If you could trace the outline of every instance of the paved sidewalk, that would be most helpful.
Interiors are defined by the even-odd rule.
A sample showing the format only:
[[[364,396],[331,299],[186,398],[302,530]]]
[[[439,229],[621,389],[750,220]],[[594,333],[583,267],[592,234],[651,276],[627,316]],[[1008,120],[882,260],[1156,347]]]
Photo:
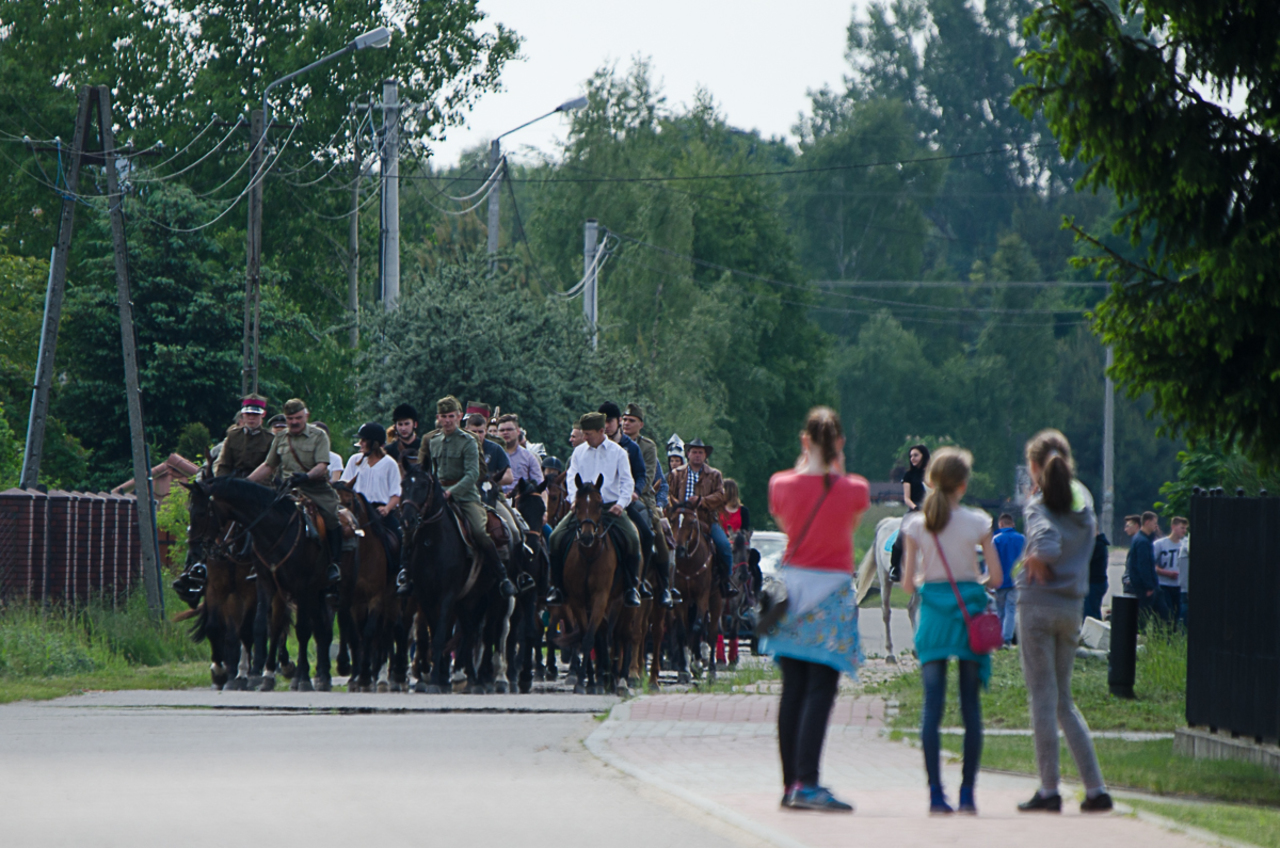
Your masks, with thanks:
[[[781,778],[776,739],[776,695],[676,695],[645,696],[615,707],[611,715],[587,740],[588,748],[607,763],[713,813],[778,846],[846,847],[853,842],[908,848],[912,846],[1013,846],[1037,848],[1078,848],[1082,845],[1133,848],[1184,848],[1203,844],[1124,815],[1081,816],[1073,791],[1064,788],[1067,810],[1060,816],[1018,814],[1015,805],[1033,793],[1039,783],[1030,778],[984,773],[978,779],[977,795],[980,817],[928,817],[927,794],[920,751],[887,739],[884,730],[884,701],[869,696],[841,697],[832,715],[822,766],[822,780],[840,796],[858,805],[854,816],[780,810]],[[945,781],[954,803],[960,765],[944,765]]]

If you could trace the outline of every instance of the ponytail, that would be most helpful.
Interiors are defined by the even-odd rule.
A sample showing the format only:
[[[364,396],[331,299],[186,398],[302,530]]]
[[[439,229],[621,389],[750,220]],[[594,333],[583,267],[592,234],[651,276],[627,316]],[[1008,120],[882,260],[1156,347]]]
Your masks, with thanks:
[[[927,531],[937,534],[947,526],[951,516],[950,499],[959,488],[967,483],[971,473],[972,455],[969,451],[952,447],[942,447],[934,454],[929,463],[926,475],[931,490],[925,498],[922,507]]]
[[[1041,470],[1036,482],[1040,489],[1043,503],[1051,512],[1060,514],[1070,512],[1073,501],[1072,483],[1074,478],[1074,468],[1069,443],[1062,433],[1053,429],[1047,429],[1037,433],[1026,445],[1026,456],[1029,464],[1033,464]]]
[[[829,468],[839,457],[839,442],[843,437],[843,429],[838,415],[830,407],[820,406],[812,408],[808,415],[804,431],[808,436],[811,450],[816,451],[821,458],[824,467]]]

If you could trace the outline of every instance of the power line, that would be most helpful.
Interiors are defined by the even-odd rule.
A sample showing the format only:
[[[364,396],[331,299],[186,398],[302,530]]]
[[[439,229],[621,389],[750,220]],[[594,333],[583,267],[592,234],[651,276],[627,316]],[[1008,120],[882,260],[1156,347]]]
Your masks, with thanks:
[[[825,280],[821,281],[810,281],[810,285],[818,287],[849,288],[1022,288],[1089,288],[1104,287],[1110,284],[1105,281],[1088,282],[1074,281],[924,281],[917,280]]]
[[[549,284],[543,275],[539,266],[540,264],[534,254],[523,225],[521,216],[513,187],[507,178],[506,185],[511,201],[517,230],[525,246],[532,267],[536,275],[546,291],[554,291],[553,287]],[[505,169],[507,157],[503,156],[504,175],[509,177],[509,173]]]

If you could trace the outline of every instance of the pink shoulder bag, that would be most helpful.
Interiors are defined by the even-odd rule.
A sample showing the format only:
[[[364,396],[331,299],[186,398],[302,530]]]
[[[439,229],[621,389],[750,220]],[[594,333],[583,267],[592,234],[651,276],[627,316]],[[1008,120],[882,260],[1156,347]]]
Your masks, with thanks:
[[[1003,646],[1003,640],[1001,623],[997,615],[989,610],[984,611],[976,616],[971,616],[959,591],[948,562],[936,534],[933,533],[936,547],[965,621],[970,649],[977,654],[988,654]]]

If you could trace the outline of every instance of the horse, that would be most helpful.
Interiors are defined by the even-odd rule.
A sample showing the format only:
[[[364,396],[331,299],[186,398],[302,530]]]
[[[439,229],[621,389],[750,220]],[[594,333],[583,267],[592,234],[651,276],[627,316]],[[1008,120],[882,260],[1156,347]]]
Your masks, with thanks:
[[[518,545],[513,543],[516,584],[522,588],[516,597],[508,649],[508,677],[521,694],[531,691],[534,673],[537,668],[536,656],[543,640],[543,628],[539,612],[540,601],[546,597],[549,586],[549,550],[542,530],[545,520],[546,507],[541,495],[546,487],[545,480],[537,485],[527,479],[520,479],[512,488],[511,497],[515,510],[528,525]]]
[[[568,470],[557,472],[547,472],[544,477],[544,484],[547,497],[546,521],[553,529],[569,514],[570,504],[566,480]]]
[[[736,666],[739,660],[739,635],[754,630],[755,620],[755,607],[762,585],[762,577],[758,563],[759,554],[755,551],[754,564],[750,544],[750,534],[744,531],[735,533],[731,543],[734,567],[729,578],[739,593],[726,602],[727,611],[724,618],[728,625],[728,631],[722,638],[717,640],[716,653],[717,661],[726,662],[731,666]]]
[[[246,534],[252,541],[252,552],[258,563],[260,578],[264,571],[273,576],[278,593],[297,607],[295,630],[298,642],[297,670],[289,688],[300,691],[331,690],[329,647],[332,639],[332,621],[324,599],[328,554],[328,546],[323,532],[317,532],[315,539],[308,533],[303,505],[286,493],[280,493],[248,480],[230,477],[220,477],[208,482],[194,484],[209,498],[214,512],[224,520],[233,518],[244,528],[232,539],[233,544]],[[313,637],[316,643],[317,677],[312,683],[307,648]],[[272,645],[268,652],[268,658],[274,655],[279,645]],[[269,687],[264,676],[263,688],[273,688],[274,682]]]
[[[392,624],[399,614],[394,601],[393,577],[388,573],[388,559],[383,534],[391,535],[369,502],[345,482],[334,485],[341,504],[353,514],[362,533],[354,552],[345,552],[342,560],[337,613],[341,643],[339,651],[339,669],[343,650],[350,648],[352,659],[348,692],[373,691],[386,692],[392,688],[381,674],[388,652]]]
[[[485,685],[479,680],[477,655],[490,595],[498,595],[496,575],[484,575],[480,555],[468,551],[459,523],[448,503],[444,489],[437,478],[428,469],[419,468],[410,476],[403,496],[407,530],[405,552],[419,610],[417,661],[421,665],[430,643],[430,671],[422,670],[415,691],[437,694],[451,691],[448,651],[457,625],[456,655],[467,677],[469,692],[482,693]]]
[[[611,667],[609,644],[610,627],[605,623],[609,608],[615,600],[620,601],[623,589],[618,562],[619,553],[606,527],[601,492],[605,478],[601,475],[593,482],[585,482],[576,476],[576,496],[573,507],[578,524],[574,537],[565,556],[564,573],[565,602],[561,610],[573,629],[561,637],[561,647],[569,650],[572,664],[576,663],[580,669],[574,685],[574,693],[603,694],[604,681]]]
[[[879,585],[885,634],[886,662],[894,665],[897,661],[893,647],[891,627],[891,611],[890,600],[894,582],[889,577],[891,552],[902,522],[902,517],[887,517],[877,522],[874,543],[867,551],[857,570],[857,601],[859,606],[869,593],[873,582]],[[912,593],[908,607],[908,613],[913,630],[916,626],[918,610],[920,605],[920,594]]]
[[[714,586],[711,559],[714,553],[708,528],[702,523],[695,508],[682,504],[668,506],[668,517],[675,533],[676,549],[675,584],[681,596],[674,609],[675,660],[679,683],[691,683],[688,654],[692,653],[698,664],[702,664],[702,642],[706,639],[714,650],[722,602]],[[713,682],[717,676],[713,655],[709,664],[710,678]],[[656,679],[659,659],[655,656],[652,678]]]

